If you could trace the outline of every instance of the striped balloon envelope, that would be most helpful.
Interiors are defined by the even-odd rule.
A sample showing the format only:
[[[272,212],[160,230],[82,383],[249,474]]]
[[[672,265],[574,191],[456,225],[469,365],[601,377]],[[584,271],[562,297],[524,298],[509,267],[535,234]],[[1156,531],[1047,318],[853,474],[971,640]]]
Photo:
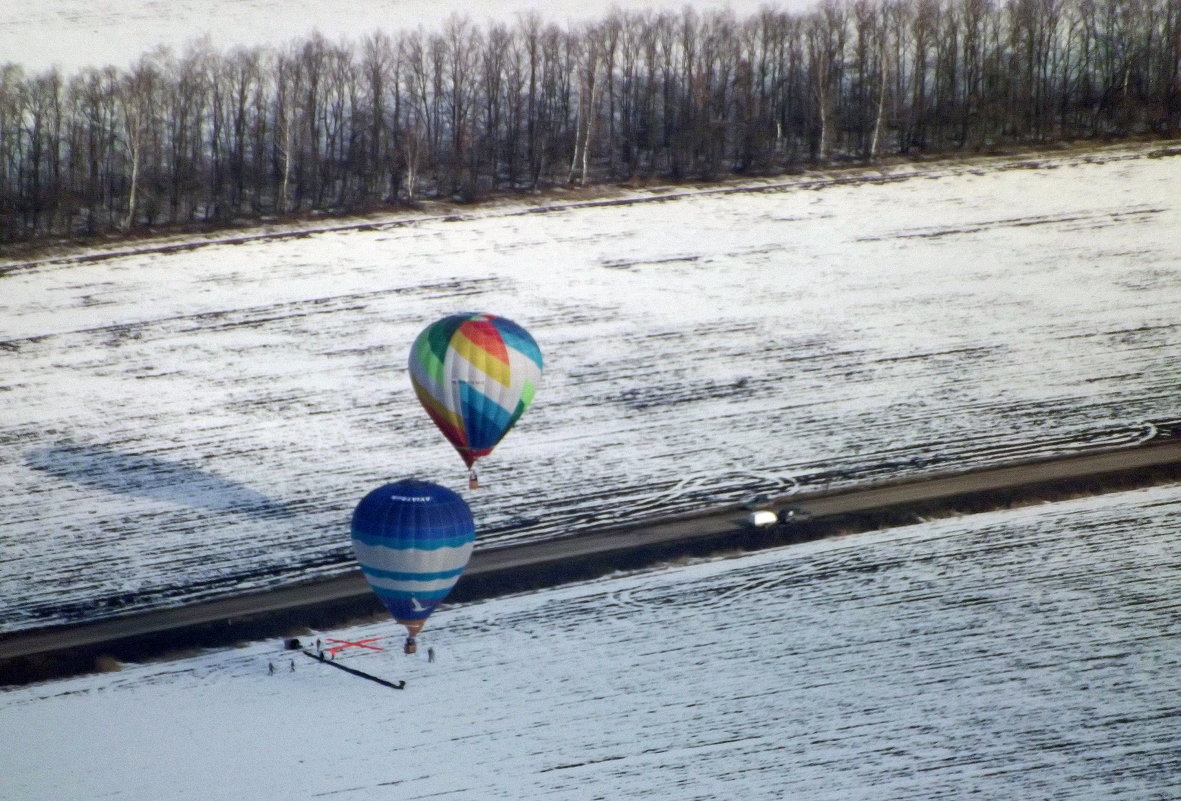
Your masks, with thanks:
[[[464,571],[472,552],[475,530],[473,516],[466,502],[453,491],[430,482],[407,479],[382,486],[367,494],[355,508],[351,523],[352,546],[363,573],[371,588],[398,623],[408,630],[407,651],[412,652],[415,638],[429,616],[451,591]]]
[[[410,378],[417,396],[430,417],[470,468],[497,445],[531,404],[540,380],[543,363],[541,352],[533,337],[523,328],[507,318],[481,313],[451,315],[427,326],[416,338],[409,356]]]

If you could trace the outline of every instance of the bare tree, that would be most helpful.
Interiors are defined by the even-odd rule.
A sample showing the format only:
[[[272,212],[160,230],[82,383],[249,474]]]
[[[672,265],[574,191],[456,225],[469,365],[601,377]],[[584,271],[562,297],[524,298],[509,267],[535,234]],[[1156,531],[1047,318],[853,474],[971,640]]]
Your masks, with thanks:
[[[832,152],[838,125],[836,117],[843,78],[848,16],[845,7],[832,0],[824,0],[810,19],[806,30],[810,70],[812,77],[818,131],[814,148],[815,157],[822,161],[827,160]]]
[[[567,181],[573,183],[577,182],[584,185],[588,182],[591,146],[598,111],[604,44],[604,38],[599,27],[595,26],[584,30],[574,41],[576,68],[578,75],[577,109],[575,125],[575,138]]]
[[[396,96],[396,56],[393,43],[389,36],[380,31],[367,36],[362,42],[360,71],[364,81],[364,96],[367,112],[363,120],[364,126],[357,134],[361,142],[362,156],[356,165],[359,174],[361,202],[381,202],[394,193],[389,179],[393,160],[389,152],[396,126],[389,121],[391,95]]]
[[[297,122],[295,109],[299,75],[297,54],[290,50],[279,54],[275,62],[275,84],[271,128],[275,137],[273,152],[274,172],[277,177],[274,193],[276,210],[280,213],[289,212],[291,200],[291,180],[297,158],[295,151]]]
[[[473,120],[477,94],[475,83],[476,67],[479,53],[483,48],[482,38],[465,16],[451,15],[444,26],[444,36],[440,43],[445,55],[445,83],[441,84],[447,111],[446,124],[449,131],[449,144],[446,162],[448,191],[466,200],[475,199],[477,179],[469,162],[470,144],[474,136]]]

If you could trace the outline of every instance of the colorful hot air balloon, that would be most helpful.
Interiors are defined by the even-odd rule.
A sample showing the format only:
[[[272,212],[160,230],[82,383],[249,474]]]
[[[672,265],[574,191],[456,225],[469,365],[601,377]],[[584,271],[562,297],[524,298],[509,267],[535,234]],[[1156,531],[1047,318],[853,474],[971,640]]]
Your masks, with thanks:
[[[358,504],[352,516],[351,535],[354,552],[368,583],[395,619],[407,629],[406,652],[413,653],[416,648],[415,638],[432,612],[452,590],[467,565],[473,546],[475,527],[470,509],[461,497],[451,490],[429,482],[407,479],[382,486],[366,495]]]
[[[417,396],[431,418],[457,451],[471,471],[471,487],[476,487],[474,462],[492,451],[532,402],[541,375],[543,360],[537,343],[524,328],[505,318],[483,313],[469,313],[446,317],[426,327],[415,340],[409,358],[410,377]]]

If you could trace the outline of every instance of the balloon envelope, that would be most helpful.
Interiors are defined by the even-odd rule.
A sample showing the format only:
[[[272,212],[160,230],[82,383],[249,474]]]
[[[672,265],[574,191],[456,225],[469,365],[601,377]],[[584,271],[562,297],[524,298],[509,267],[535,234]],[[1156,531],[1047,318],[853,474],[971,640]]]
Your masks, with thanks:
[[[409,373],[417,396],[429,415],[470,468],[476,460],[488,454],[514,425],[531,403],[541,376],[543,360],[538,344],[525,329],[506,318],[484,313],[451,315],[429,325],[416,338],[409,357]]]
[[[407,479],[382,486],[366,495],[358,504],[352,516],[351,531],[353,549],[367,581],[394,618],[414,635],[420,630],[425,620],[452,590],[467,564],[472,550],[475,527],[470,509],[460,496],[448,489],[429,482]]]

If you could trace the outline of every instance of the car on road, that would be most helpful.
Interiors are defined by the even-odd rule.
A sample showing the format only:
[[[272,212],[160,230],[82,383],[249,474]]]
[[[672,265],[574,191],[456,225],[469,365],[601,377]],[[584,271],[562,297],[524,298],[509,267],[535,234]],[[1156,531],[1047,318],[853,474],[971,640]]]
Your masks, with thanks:
[[[760,528],[770,526],[776,524],[779,520],[778,516],[775,512],[768,510],[756,510],[751,512],[748,517],[749,524],[753,527]]]

